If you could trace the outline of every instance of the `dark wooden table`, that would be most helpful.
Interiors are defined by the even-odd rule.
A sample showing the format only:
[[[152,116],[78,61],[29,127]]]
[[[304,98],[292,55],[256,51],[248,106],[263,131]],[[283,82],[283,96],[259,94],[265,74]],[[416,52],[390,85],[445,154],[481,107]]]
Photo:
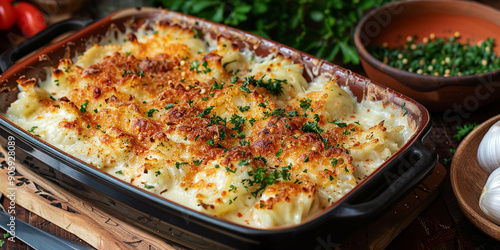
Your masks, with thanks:
[[[449,181],[449,176],[447,176],[440,196],[392,242],[388,249],[489,249],[500,248],[500,243],[483,233],[467,220],[458,205]],[[436,151],[440,158],[440,162],[449,170],[450,164],[444,160],[452,157],[451,149],[456,149],[460,142],[452,137],[456,132],[456,127],[468,123],[480,123],[500,113],[500,100],[481,108],[463,113],[451,113],[446,116],[442,113],[432,113],[433,127],[425,145]],[[69,239],[82,244],[87,244],[83,240],[21,207],[16,207],[18,218],[34,226],[59,237]],[[19,42],[19,35],[10,37],[0,37],[0,52],[12,45]],[[1,249],[32,249],[17,239],[15,243],[6,242]],[[361,66],[345,66],[356,72],[364,74]],[[6,208],[9,201],[5,198],[2,205]],[[4,231],[0,229],[0,240],[3,240]],[[445,117],[454,116],[453,123]]]

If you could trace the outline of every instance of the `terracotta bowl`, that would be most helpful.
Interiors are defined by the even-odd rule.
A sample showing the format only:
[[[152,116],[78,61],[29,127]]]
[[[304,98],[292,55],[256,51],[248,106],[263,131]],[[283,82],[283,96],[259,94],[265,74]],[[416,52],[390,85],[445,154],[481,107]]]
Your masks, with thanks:
[[[404,45],[408,36],[417,35],[419,44],[426,37],[433,33],[438,37],[451,37],[457,31],[461,33],[460,42],[476,43],[491,38],[495,39],[497,44],[493,49],[500,56],[500,11],[479,3],[466,1],[442,0],[437,1],[425,0],[417,1],[394,2],[383,6],[368,13],[360,22],[356,28],[354,36],[355,45],[360,56],[363,67],[368,76],[373,80],[413,98],[432,111],[453,112],[473,111],[480,107],[500,98],[500,70],[475,75],[450,77],[421,75],[397,69],[387,65],[378,60],[367,51],[367,47],[371,45],[381,45],[386,42],[389,47]]]

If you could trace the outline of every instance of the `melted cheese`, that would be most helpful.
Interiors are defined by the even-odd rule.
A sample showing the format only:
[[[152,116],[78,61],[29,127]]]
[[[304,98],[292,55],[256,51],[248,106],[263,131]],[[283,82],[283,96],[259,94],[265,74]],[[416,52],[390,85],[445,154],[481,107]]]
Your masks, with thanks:
[[[61,60],[46,81],[39,81],[22,77],[18,80],[21,93],[5,114],[8,119],[51,144],[120,179],[193,209],[216,217],[259,228],[268,228],[299,224],[340,199],[402,146],[413,133],[401,109],[385,107],[380,103],[371,101],[356,102],[350,93],[336,84],[336,79],[325,75],[316,78],[309,82],[303,77],[303,66],[281,56],[257,57],[247,50],[242,50],[223,37],[217,39],[199,38],[193,31],[157,24],[155,32],[143,30],[135,34],[128,34],[128,40],[108,45],[94,45],[76,60]]]

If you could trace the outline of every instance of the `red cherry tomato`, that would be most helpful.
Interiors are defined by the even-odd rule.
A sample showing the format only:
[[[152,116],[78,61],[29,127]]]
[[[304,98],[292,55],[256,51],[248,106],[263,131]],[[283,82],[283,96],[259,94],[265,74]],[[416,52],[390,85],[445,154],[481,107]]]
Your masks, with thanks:
[[[29,37],[34,35],[42,30],[46,28],[46,24],[45,19],[42,13],[33,5],[29,3],[25,2],[19,2],[13,6],[14,8],[16,16],[16,22],[17,26],[21,29],[24,34]]]
[[[16,20],[15,16],[15,12],[10,0],[0,0],[0,30],[5,30],[9,29],[13,25]]]

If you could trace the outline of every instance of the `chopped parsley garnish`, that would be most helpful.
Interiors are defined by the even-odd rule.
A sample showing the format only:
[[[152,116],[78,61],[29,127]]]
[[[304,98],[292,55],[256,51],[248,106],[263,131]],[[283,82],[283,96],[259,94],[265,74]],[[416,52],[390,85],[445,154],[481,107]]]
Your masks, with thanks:
[[[476,123],[470,124],[472,123],[465,123],[464,125],[460,126],[456,126],[457,132],[452,136],[458,141],[460,141],[475,128],[479,125]]]
[[[336,167],[338,162],[339,161],[335,158],[332,158],[331,163],[333,167]]]
[[[257,119],[251,118],[249,121],[249,122],[251,125],[252,127],[253,125],[256,120]]]
[[[244,159],[246,160],[242,160],[237,164],[240,166],[248,165],[250,163],[249,160],[248,160]]]
[[[283,149],[279,149],[277,153],[276,154],[277,159],[278,158],[282,155]]]
[[[250,89],[248,89],[248,82],[246,82],[241,86],[240,85],[240,89],[244,92],[249,93],[251,93]]]
[[[231,169],[228,167],[226,167],[226,170],[232,173],[235,173],[236,171]]]
[[[208,125],[209,126],[211,126],[213,124],[223,124],[221,125],[226,126],[227,120],[226,122],[227,118],[223,118],[217,115],[217,117],[214,113],[214,115],[210,117],[210,121]]]
[[[288,111],[288,116],[290,117],[294,117],[298,116],[298,114],[296,110],[292,110],[294,111]]]
[[[301,127],[302,131],[307,132],[311,132],[319,134],[323,132],[323,128],[322,130],[318,125],[317,122],[307,122]]]
[[[200,62],[196,60],[194,60],[191,65],[190,70],[192,70],[196,69],[198,74],[199,73],[202,72],[198,70],[198,68],[200,64]]]
[[[235,114],[234,113],[229,122],[233,124],[234,126],[233,130],[238,131],[239,131],[243,128],[244,124],[244,122],[248,119]]]
[[[239,79],[237,76],[232,77],[230,78],[230,82],[233,84],[237,82]]]
[[[153,189],[154,187],[154,185],[149,185],[146,183],[145,185],[144,183],[144,188],[149,189]]]
[[[98,113],[98,109],[94,109],[94,112],[97,113]]]
[[[186,165],[189,163],[185,162],[176,162],[175,165],[178,170],[181,165]]]
[[[55,100],[57,100],[51,95],[50,94],[50,99]]]
[[[204,101],[208,101],[209,98],[207,97],[203,97],[202,100]]]
[[[282,117],[287,117],[286,112],[285,114],[286,110],[283,108],[278,108],[273,111],[274,112],[268,113],[269,112],[264,112],[266,118],[273,115],[278,115]]]
[[[188,100],[188,104],[191,108],[192,106],[193,100]]]
[[[219,164],[215,164],[214,166],[215,168],[219,168],[221,166]]]
[[[309,162],[309,157],[307,155],[304,160],[304,162]]]
[[[308,169],[305,169],[301,172],[307,173]]]
[[[87,109],[86,109],[89,102],[88,100],[83,104],[82,104],[80,108],[80,112],[83,113],[87,111]]]
[[[347,167],[345,167],[345,171],[348,172],[349,172],[349,171]]]
[[[197,74],[202,72],[206,74],[207,73],[211,72],[211,70],[212,69],[208,68],[208,64],[207,61],[202,61],[204,62],[200,64],[205,68],[203,71],[199,70],[200,62],[196,60],[194,61],[193,61],[191,65],[190,70],[195,70]]]
[[[222,88],[225,84],[225,82],[220,83],[222,84],[217,84],[217,83],[215,80],[212,86],[212,89],[222,89]]]
[[[267,108],[268,102],[266,99],[263,103],[259,103],[258,106],[258,107]]]
[[[245,107],[241,106],[237,106],[240,111],[241,112],[245,112],[249,110],[250,110],[250,106],[243,106]]]
[[[245,82],[244,86],[249,85],[247,84],[257,85],[255,86],[264,88],[269,91],[274,95],[278,96],[283,93],[283,88],[282,83],[287,83],[286,79],[282,80],[276,79],[269,79],[266,81],[263,80],[266,75],[263,75],[259,80],[253,79],[256,77],[254,76],[245,77]]]
[[[234,60],[227,62],[223,64],[223,68],[224,68],[231,63],[235,62],[238,60]]]
[[[123,174],[122,170],[118,170],[120,171],[117,171],[114,173],[118,174],[123,175]]]
[[[402,110],[403,108],[403,115],[404,117],[407,113],[407,110],[405,108],[406,102],[404,102],[401,107]]]
[[[311,108],[311,99],[309,98],[307,98],[303,100],[300,100],[300,107],[305,111],[306,111]]]
[[[155,177],[159,177],[157,176],[161,175],[161,170],[160,172],[159,170],[155,172]]]
[[[267,163],[267,161],[264,157],[260,156],[252,158],[255,160],[256,160],[263,161],[261,162]]]
[[[134,74],[134,72],[130,70],[124,71],[126,70],[123,70],[122,75],[123,76],[127,75],[128,74]]]
[[[343,135],[349,135],[352,133],[348,130],[344,130],[343,133]]]
[[[320,120],[320,118],[318,114],[314,114],[314,120],[317,122],[321,121]]]
[[[167,110],[173,107],[174,104],[172,103],[166,105],[165,104],[164,109]]]
[[[38,126],[34,126],[29,130],[28,131],[28,132],[33,133],[36,128],[37,130]]]
[[[193,160],[193,163],[197,166],[199,166],[202,162],[202,160]]]
[[[250,142],[246,140],[242,140],[239,142],[240,146],[250,146]]]
[[[229,187],[231,188],[228,190],[229,192],[237,189],[234,185],[231,184]]]
[[[201,32],[201,31],[195,28],[193,28],[194,38],[198,38]]]
[[[225,139],[227,135],[225,130],[221,128],[220,130],[219,128],[219,138],[220,140],[224,140]]]
[[[208,141],[207,139],[207,144],[211,145],[212,147],[214,145],[214,141],[210,139]]]
[[[151,109],[146,112],[148,118],[149,117],[153,117],[153,113],[155,112],[159,112],[159,110],[157,109]]]
[[[195,116],[197,117],[201,117],[202,119],[205,115],[209,115],[211,112],[211,110],[216,106],[211,106],[207,108],[201,113],[197,115]]]
[[[202,64],[202,66],[206,69],[202,72],[206,74],[207,73],[211,72],[211,69],[207,67],[208,65],[207,61],[204,61]]]

